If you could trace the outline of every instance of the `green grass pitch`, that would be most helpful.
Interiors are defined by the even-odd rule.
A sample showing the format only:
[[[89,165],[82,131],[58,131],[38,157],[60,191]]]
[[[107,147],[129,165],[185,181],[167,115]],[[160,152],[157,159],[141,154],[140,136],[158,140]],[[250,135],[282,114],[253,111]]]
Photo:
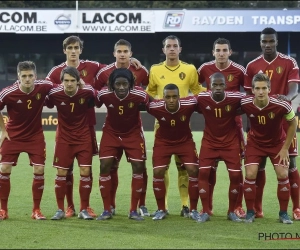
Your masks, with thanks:
[[[225,219],[228,205],[228,175],[224,164],[220,162],[217,174],[217,182],[214,195],[214,214],[208,222],[202,224],[179,216],[180,210],[180,200],[177,185],[177,172],[173,158],[170,168],[170,186],[168,199],[170,214],[167,218],[161,221],[152,221],[151,217],[146,217],[144,221],[138,222],[127,219],[130,201],[131,167],[123,156],[119,171],[119,185],[117,193],[117,214],[113,219],[106,221],[84,221],[75,217],[59,221],[50,220],[57,209],[54,190],[54,180],[56,172],[52,165],[55,132],[46,131],[45,135],[47,144],[47,157],[45,173],[45,188],[41,206],[42,211],[48,219],[44,221],[35,221],[30,218],[32,206],[31,184],[33,175],[27,155],[22,153],[19,158],[18,165],[12,170],[11,181],[11,191],[9,201],[9,219],[0,222],[1,234],[1,249],[11,248],[16,249],[97,249],[180,249],[184,248],[195,249],[206,248],[242,249],[267,248],[286,249],[299,248],[300,240],[287,240],[285,239],[300,237],[300,222],[295,222],[291,225],[286,225],[279,223],[278,218],[277,183],[273,168],[268,159],[267,176],[263,205],[265,218],[255,220],[254,224],[234,223]],[[147,144],[147,153],[148,157],[147,166],[149,178],[146,204],[150,212],[155,211],[157,207],[152,189],[152,168],[151,163],[153,140],[153,132],[145,132]],[[98,187],[99,159],[95,156],[93,160],[93,167],[94,179],[91,197],[91,205],[98,215],[102,212],[103,206]],[[79,174],[78,167],[74,169],[74,196],[76,208],[76,212],[79,212],[79,196],[78,192]],[[202,132],[194,132],[194,139],[199,149]],[[97,139],[100,140],[101,132],[97,132]],[[291,216],[291,200],[289,206],[289,213]],[[198,210],[202,207],[199,199]],[[279,238],[286,240],[269,240]]]

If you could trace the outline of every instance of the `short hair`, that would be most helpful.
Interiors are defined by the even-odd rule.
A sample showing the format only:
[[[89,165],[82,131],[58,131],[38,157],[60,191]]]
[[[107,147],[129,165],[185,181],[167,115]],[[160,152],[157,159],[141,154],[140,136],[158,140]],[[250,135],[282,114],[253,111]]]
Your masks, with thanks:
[[[170,84],[165,85],[163,93],[164,92],[166,91],[164,90],[177,90],[179,95],[179,89],[177,85],[172,83],[168,83]]]
[[[257,73],[259,74],[254,75],[252,79],[252,89],[256,88],[255,87],[255,82],[262,81],[267,82],[267,85],[269,89],[271,86],[270,77],[269,79],[268,75],[261,73]]]
[[[84,41],[82,40],[77,36],[71,36],[67,37],[65,40],[64,38],[63,45],[63,49],[66,50],[66,49],[69,44],[73,44],[77,42],[78,42],[81,50],[83,49],[83,45]]]
[[[17,66],[17,73],[21,73],[19,72],[24,71],[33,70],[35,73],[36,75],[36,66],[34,62],[30,61],[22,61],[24,62],[19,62]]]
[[[261,33],[261,35],[273,35],[273,33],[276,37],[276,39],[278,39],[278,35],[275,29],[271,28],[272,27],[268,27],[264,29],[263,29]]]
[[[134,77],[132,72],[126,68],[115,68],[111,73],[108,80],[108,86],[110,90],[114,90],[114,84],[117,78],[122,77],[126,78],[128,80],[129,84],[129,89],[133,89],[134,85],[135,82]]]
[[[177,36],[173,35],[170,35],[166,37],[162,42],[163,47],[164,47],[167,39],[173,40],[177,40],[179,45],[180,46],[181,46],[181,42],[179,38]]]
[[[216,44],[227,44],[229,49],[230,50],[231,50],[231,46],[230,41],[224,38],[218,38],[213,44],[213,51],[215,48]]]
[[[60,77],[61,83],[64,79],[64,75],[67,74],[68,74],[76,79],[77,82],[81,81],[80,80],[80,75],[79,71],[74,67],[68,66],[64,68],[63,68],[60,74]]]
[[[131,51],[131,43],[124,39],[121,39],[117,41],[114,46],[114,50],[116,50],[116,47],[121,45],[128,46],[128,47]]]
[[[210,79],[215,78],[221,78],[225,80],[225,76],[220,72],[217,72],[213,73],[210,77]]]

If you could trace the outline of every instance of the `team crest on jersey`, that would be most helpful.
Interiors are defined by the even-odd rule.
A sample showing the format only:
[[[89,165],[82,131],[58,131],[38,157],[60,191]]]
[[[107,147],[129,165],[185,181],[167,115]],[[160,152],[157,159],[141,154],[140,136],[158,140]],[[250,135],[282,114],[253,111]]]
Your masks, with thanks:
[[[270,119],[274,119],[275,117],[275,113],[271,112],[268,114],[268,115]]]
[[[83,70],[79,73],[84,77],[88,76],[87,75],[87,71],[85,70]]]
[[[134,107],[134,103],[133,102],[129,102],[128,105],[129,108],[133,108]]]
[[[227,81],[230,82],[234,80],[234,76],[231,74],[230,73],[227,77]]]
[[[231,111],[232,108],[231,105],[227,105],[226,104],[225,109],[227,112]]]
[[[279,74],[281,74],[283,72],[283,68],[280,66],[276,68],[276,72]]]
[[[41,93],[37,93],[35,97],[36,97],[37,100],[40,100],[41,98]]]
[[[183,72],[179,73],[179,78],[182,80],[184,80],[186,76],[187,75]]]
[[[183,114],[180,118],[181,121],[185,121],[186,120],[186,116],[184,115]]]
[[[79,100],[79,104],[84,104],[85,100],[85,98],[80,98]]]

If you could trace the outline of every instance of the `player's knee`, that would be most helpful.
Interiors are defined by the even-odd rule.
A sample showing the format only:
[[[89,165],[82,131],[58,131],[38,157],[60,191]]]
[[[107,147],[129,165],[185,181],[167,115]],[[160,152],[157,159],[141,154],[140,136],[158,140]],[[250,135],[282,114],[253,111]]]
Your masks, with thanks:
[[[11,173],[12,165],[8,165],[2,164],[1,167],[1,172],[4,173]]]
[[[153,175],[156,176],[167,178],[169,177],[168,175],[168,171],[167,173],[166,168],[157,168],[153,169]]]
[[[39,166],[35,165],[33,167],[34,174],[44,174],[44,166],[37,165]]]

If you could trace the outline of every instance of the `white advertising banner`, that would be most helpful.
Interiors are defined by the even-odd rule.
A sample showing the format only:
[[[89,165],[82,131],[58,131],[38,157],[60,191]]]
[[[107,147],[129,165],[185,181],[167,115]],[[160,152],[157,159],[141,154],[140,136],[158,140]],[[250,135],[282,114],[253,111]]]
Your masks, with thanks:
[[[6,32],[13,33],[37,33],[41,34],[48,33],[154,33],[154,15],[153,11],[127,10],[80,10],[79,11],[73,10],[24,10],[0,9],[0,33]]]
[[[48,34],[71,33],[143,33],[168,32],[259,32],[266,27],[273,27],[276,31],[293,32],[300,31],[300,10],[127,10],[56,10],[51,9],[47,10],[0,9],[0,33]]]

